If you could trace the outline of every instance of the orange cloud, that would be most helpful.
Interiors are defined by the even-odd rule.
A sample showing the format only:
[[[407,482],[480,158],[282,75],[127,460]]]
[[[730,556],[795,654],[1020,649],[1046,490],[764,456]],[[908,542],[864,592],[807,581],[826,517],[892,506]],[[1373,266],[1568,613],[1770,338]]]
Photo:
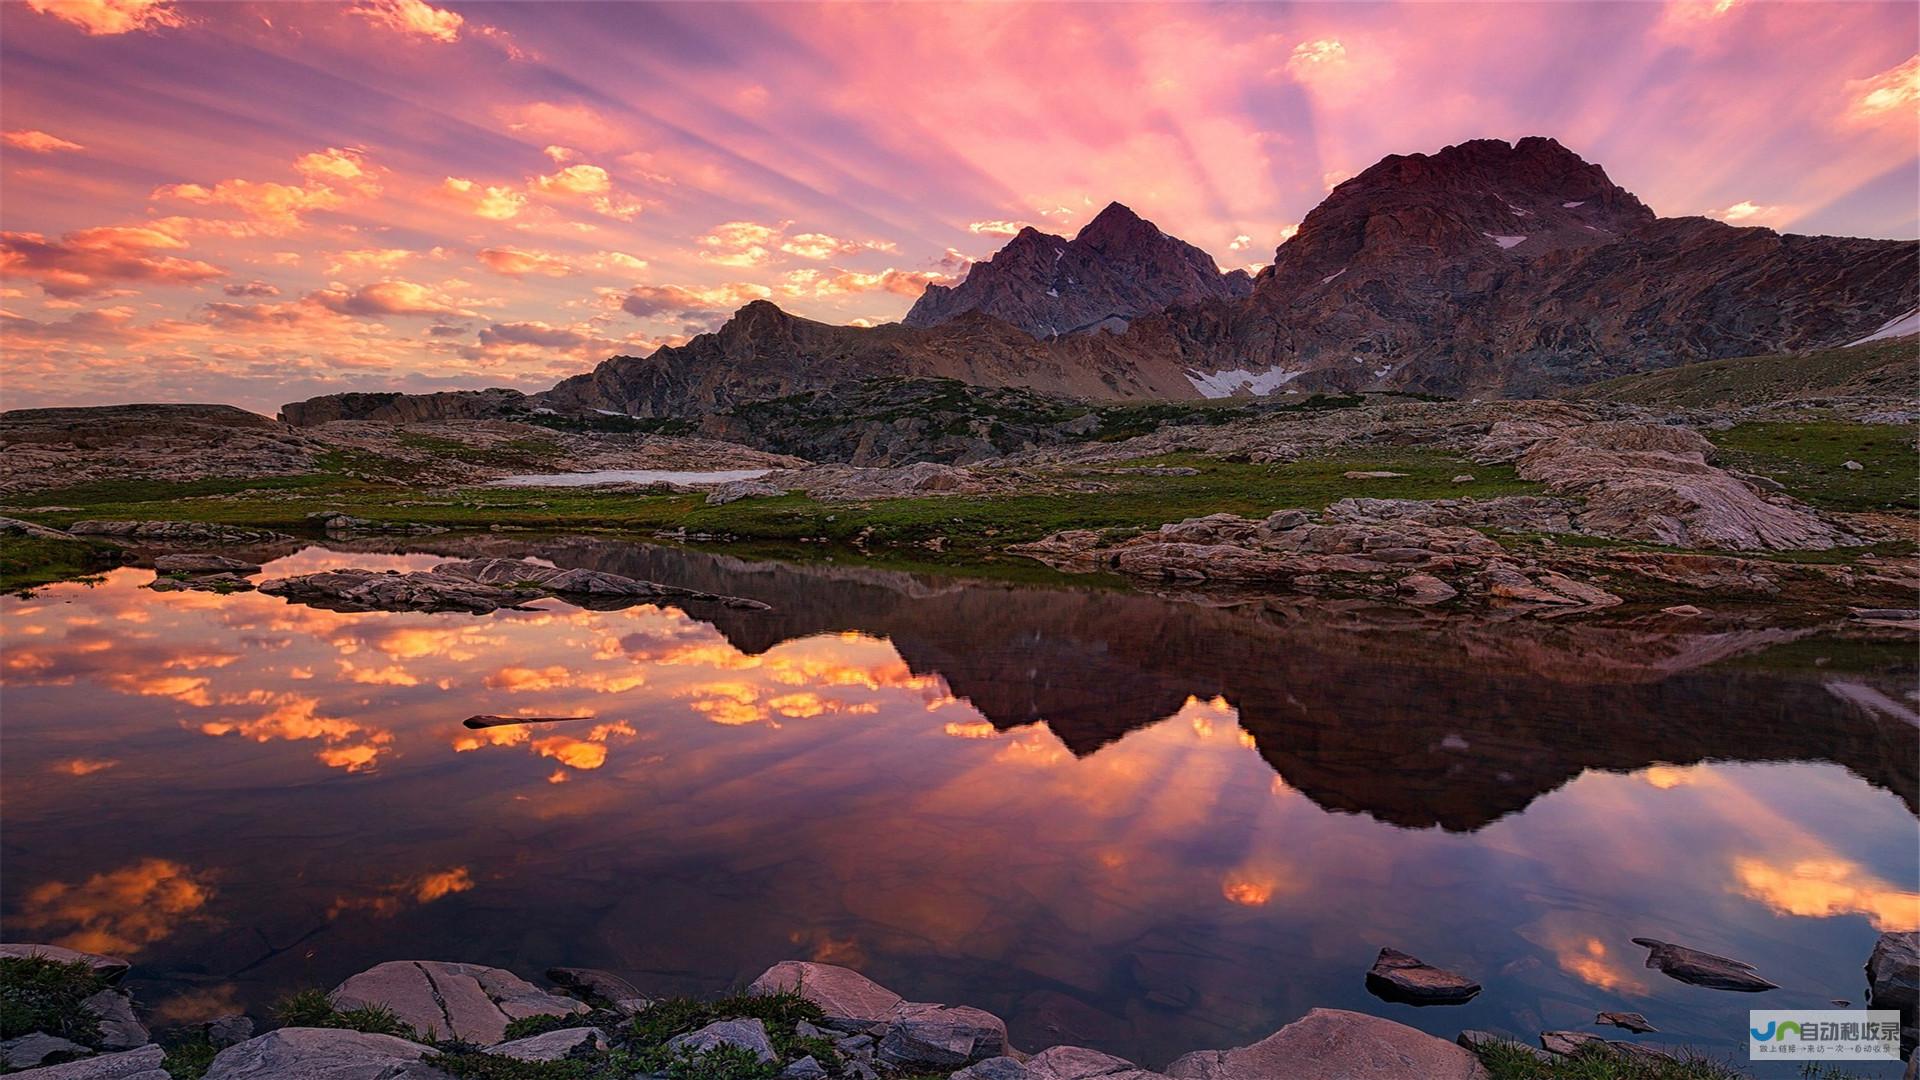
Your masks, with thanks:
[[[1738,892],[1783,914],[1805,917],[1831,917],[1856,914],[1865,915],[1876,930],[1885,932],[1920,930],[1920,893],[1904,890],[1874,876],[1855,863],[1838,858],[1810,859],[1782,864],[1755,857],[1738,857],[1733,866]]]
[[[620,305],[625,312],[641,317],[661,317],[692,318],[728,312],[753,300],[771,298],[772,290],[764,286],[751,283],[734,283],[706,288],[692,288],[672,285],[631,287],[622,297]]]
[[[84,951],[130,956],[174,933],[182,923],[195,919],[214,894],[206,877],[179,863],[152,857],[114,871],[94,875],[78,885],[51,881],[29,890],[17,920],[22,927],[35,930],[71,927],[52,940],[57,944]]]
[[[408,903],[427,904],[451,895],[472,890],[475,885],[468,867],[458,866],[447,870],[433,872],[381,886],[373,895],[358,897],[337,897],[329,907],[326,918],[333,919],[345,912],[356,910],[366,911],[378,917],[392,917],[405,908]]]
[[[787,273],[782,289],[788,295],[818,298],[880,291],[908,297],[919,297],[929,284],[951,285],[956,279],[954,275],[935,271],[908,271],[889,268],[874,274],[840,270],[829,272],[807,269]]]
[[[36,130],[16,130],[0,133],[0,141],[9,146],[35,153],[49,153],[59,151],[79,151],[84,149],[83,145]]]
[[[390,315],[409,316],[464,316],[473,314],[463,309],[453,300],[425,285],[398,279],[391,279],[350,289],[337,285],[307,294],[306,300],[339,314],[378,317]]]
[[[457,42],[465,20],[458,12],[436,8],[420,0],[365,0],[351,9],[351,13],[404,36],[444,43]]]
[[[1013,220],[989,220],[972,222],[966,227],[975,234],[1002,237],[1011,237],[1016,235],[1023,229],[1029,227],[1028,222]]]
[[[465,178],[447,177],[438,191],[441,198],[460,206],[478,217],[491,220],[509,220],[517,216],[527,205],[527,197],[510,187],[482,185]]]
[[[76,777],[82,777],[116,767],[120,762],[114,759],[98,759],[76,758],[55,763],[52,767],[52,771]]]
[[[171,0],[27,0],[27,6],[36,12],[48,14],[79,27],[87,34],[101,36],[179,26],[185,22],[184,16],[172,6]]]
[[[65,233],[56,242],[32,232],[0,232],[0,276],[29,278],[48,295],[65,299],[100,292],[117,283],[134,282],[167,285],[185,285],[225,276],[227,271],[209,263],[166,253],[186,249],[186,243],[157,229],[134,226],[101,226]]]
[[[1875,123],[1888,119],[1910,123],[1916,106],[1920,106],[1920,53],[1900,64],[1870,78],[1847,82],[1849,102],[1845,118],[1852,123]]]
[[[1763,225],[1779,226],[1785,223],[1792,216],[1788,207],[1763,205],[1750,201],[1743,201],[1724,208],[1707,211],[1707,215],[1730,224],[1746,226]]]
[[[549,254],[509,247],[495,247],[481,250],[477,255],[482,264],[495,273],[517,278],[530,274],[553,277],[566,277],[578,272],[575,268],[559,257]]]

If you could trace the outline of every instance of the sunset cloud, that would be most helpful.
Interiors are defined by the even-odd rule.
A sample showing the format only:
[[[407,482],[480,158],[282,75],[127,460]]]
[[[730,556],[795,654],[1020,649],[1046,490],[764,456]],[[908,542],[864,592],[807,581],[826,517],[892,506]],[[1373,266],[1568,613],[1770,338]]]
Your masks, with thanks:
[[[967,227],[969,231],[977,235],[981,235],[1010,238],[1016,235],[1023,229],[1029,227],[1028,222],[1013,220],[986,220],[970,222]]]
[[[736,283],[706,288],[691,288],[671,285],[657,286],[637,286],[627,290],[619,306],[628,313],[640,317],[670,317],[691,318],[732,311],[753,300],[770,298],[774,293],[768,287],[750,283]]]
[[[335,286],[308,294],[306,299],[339,314],[377,317],[388,316],[458,316],[471,314],[440,292],[428,286],[396,278],[353,288]]]
[[[68,232],[55,241],[32,232],[0,232],[0,276],[29,278],[50,296],[68,298],[97,293],[117,283],[132,282],[165,285],[186,285],[226,275],[227,271],[203,261],[169,253],[185,250],[187,245],[178,238],[151,228],[132,226],[103,226]]]
[[[868,273],[841,270],[825,271],[806,269],[793,271],[786,275],[782,289],[787,295],[817,298],[877,291],[918,298],[929,284],[951,285],[957,280],[953,275],[936,271],[911,271],[889,268],[878,272]]]
[[[561,258],[550,254],[508,247],[482,249],[477,256],[483,265],[495,273],[516,278],[532,275],[555,277],[571,276],[578,271]]]
[[[436,8],[420,0],[364,0],[348,10],[377,25],[405,36],[443,43],[457,42],[465,20],[458,12]]]
[[[465,178],[447,177],[439,190],[443,198],[460,206],[476,216],[491,220],[508,220],[517,216],[526,206],[528,197],[508,186],[482,185]]]
[[[1916,54],[1904,62],[1868,79],[1847,82],[1849,101],[1847,119],[1857,123],[1875,123],[1885,119],[1900,119],[1911,123],[1916,107],[1920,107],[1920,54]]]
[[[50,15],[79,27],[87,34],[99,36],[123,34],[135,31],[182,26],[186,19],[169,0],[27,0],[27,6],[34,11]]]
[[[85,149],[81,144],[57,137],[42,131],[32,130],[16,130],[0,133],[0,139],[5,145],[35,153],[70,152],[79,151]]]

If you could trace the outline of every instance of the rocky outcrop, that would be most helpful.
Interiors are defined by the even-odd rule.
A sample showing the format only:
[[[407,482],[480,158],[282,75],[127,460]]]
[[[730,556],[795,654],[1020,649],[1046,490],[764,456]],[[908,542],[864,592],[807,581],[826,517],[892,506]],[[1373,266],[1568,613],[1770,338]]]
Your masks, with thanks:
[[[140,479],[171,483],[212,478],[283,476],[316,471],[318,460],[327,448],[315,440],[264,417],[231,406],[138,404],[94,407],[17,410],[0,413],[0,494],[69,487],[103,480]]]
[[[749,985],[748,994],[796,993],[822,1008],[825,1024],[837,1030],[877,1036],[877,1058],[893,1068],[913,1072],[956,1069],[1005,1054],[1007,1047],[1006,1023],[992,1014],[972,1007],[910,1002],[851,969],[819,963],[786,961],[769,968]]]
[[[1174,1080],[1271,1080],[1280,1076],[1295,1080],[1404,1080],[1410,1076],[1430,1080],[1483,1080],[1487,1073],[1473,1054],[1461,1047],[1392,1021],[1344,1010],[1316,1009],[1257,1043],[1229,1050],[1196,1051],[1174,1060],[1165,1071]]]
[[[308,1028],[283,1028],[221,1050],[207,1069],[204,1080],[444,1080],[446,1074],[430,1064],[438,1052],[427,1046],[391,1036],[336,1029]]]
[[[137,545],[243,545],[281,542],[291,540],[290,536],[269,530],[201,522],[100,520],[76,521],[68,530],[72,534],[82,536],[102,536]]]
[[[1178,304],[1246,296],[1252,289],[1247,274],[1222,274],[1211,257],[1198,248],[1163,233],[1117,201],[1108,205],[1070,241],[1027,226],[990,259],[972,264],[964,280],[954,287],[930,285],[901,322],[908,327],[932,327],[968,312],[980,312],[1010,324],[1039,339],[1100,329],[1123,330],[1130,320]]]
[[[576,606],[603,610],[622,608],[651,600],[718,605],[749,610],[766,610],[759,601],[702,592],[585,569],[561,569],[516,559],[483,559],[441,563],[426,571],[407,573],[350,568],[269,580],[259,586],[260,591],[309,606],[338,611],[459,611],[482,614],[554,596]]]
[[[487,1045],[502,1042],[508,1023],[532,1016],[564,1016],[587,1012],[585,1004],[543,991],[510,972],[480,965],[434,961],[395,961],[379,964],[342,982],[328,996],[335,1008],[342,1011],[371,1006],[387,1008],[420,1035]]]
[[[1715,450],[1708,440],[1688,428],[1633,422],[1604,422],[1539,434],[1531,443],[1521,425],[1497,425],[1486,441],[1484,460],[1500,460],[1516,442],[1526,443],[1515,460],[1516,472],[1524,479],[1539,481],[1553,493],[1582,499],[1576,527],[1592,535],[1684,547],[1747,550],[1822,550],[1857,541],[1784,495],[1763,493],[1757,486],[1707,462]]]
[[[1740,992],[1761,992],[1779,988],[1776,984],[1759,976],[1751,964],[1656,939],[1635,937],[1633,942],[1650,950],[1645,967],[1657,970],[1679,981],[1708,988]]]
[[[340,420],[367,420],[400,423],[438,422],[452,420],[502,419],[525,415],[531,411],[526,394],[506,388],[412,394],[395,392],[349,393],[322,396],[282,405],[279,419],[295,427],[311,427]]]
[[[744,498],[776,496],[797,490],[821,501],[840,502],[939,495],[977,495],[1008,486],[964,468],[928,462],[919,462],[898,467],[872,468],[841,465],[821,465],[799,470],[778,470],[750,480],[734,481],[714,486],[705,497],[707,505],[721,505]]]

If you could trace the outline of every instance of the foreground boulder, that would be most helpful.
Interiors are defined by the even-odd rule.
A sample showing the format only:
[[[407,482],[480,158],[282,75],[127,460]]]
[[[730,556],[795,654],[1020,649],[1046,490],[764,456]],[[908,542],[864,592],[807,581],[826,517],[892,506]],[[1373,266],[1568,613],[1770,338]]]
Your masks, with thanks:
[[[1920,1031],[1915,1019],[1920,1015],[1920,931],[1881,933],[1866,964],[1868,983],[1868,1007],[1874,1009],[1894,1009],[1900,1012],[1902,1054],[1913,1054]]]
[[[510,972],[480,965],[434,961],[394,961],[383,963],[345,980],[328,995],[340,1011],[375,1005],[390,1009],[419,1035],[489,1045],[501,1042],[510,1021],[538,1015],[566,1016],[588,1012],[584,1003],[545,992]]]
[[[1174,1080],[1347,1080],[1483,1080],[1487,1074],[1474,1054],[1457,1045],[1388,1020],[1342,1010],[1316,1009],[1257,1043],[1236,1049],[1199,1051],[1177,1058],[1165,1071]]]
[[[761,995],[792,991],[821,1008],[827,1028],[878,1037],[877,1057],[889,1066],[907,1072],[952,1070],[1007,1053],[1006,1023],[993,1014],[972,1007],[910,1002],[851,969],[812,962],[786,961],[774,965],[752,982],[747,993]]]
[[[490,1048],[487,1053],[529,1062],[559,1061],[583,1053],[606,1050],[610,1045],[604,1030],[590,1028],[567,1028],[502,1043]]]
[[[404,573],[353,568],[274,579],[260,585],[261,592],[311,606],[333,611],[459,611],[482,614],[555,596],[576,606],[600,609],[624,607],[651,600],[714,604],[748,610],[767,610],[760,601],[695,591],[593,570],[567,570],[516,559],[482,559],[441,563],[426,571]]]
[[[1073,1046],[1055,1046],[1033,1055],[1024,1062],[1005,1056],[986,1059],[953,1074],[950,1080],[1167,1080],[1162,1074],[1148,1071],[1126,1060],[1094,1050]]]
[[[667,1042],[668,1049],[686,1056],[700,1056],[723,1047],[744,1050],[752,1054],[758,1063],[767,1064],[776,1060],[777,1055],[762,1020],[755,1018],[741,1018],[716,1021],[694,1031],[675,1036]]]
[[[443,1080],[447,1074],[427,1063],[438,1054],[432,1048],[392,1036],[364,1033],[341,1029],[282,1028],[224,1049],[213,1059],[204,1080]]]
[[[1760,992],[1778,988],[1775,984],[1759,976],[1751,964],[1651,938],[1633,938],[1633,943],[1650,949],[1645,967],[1658,970],[1674,979],[1703,987],[1740,992]]]
[[[1386,1000],[1416,1005],[1460,1004],[1469,1001],[1482,990],[1480,984],[1454,973],[1430,965],[1409,954],[1389,948],[1382,948],[1365,981],[1370,992]]]
[[[16,1080],[171,1080],[170,1075],[161,1067],[165,1054],[160,1046],[151,1044],[120,1053],[112,1053],[10,1074]],[[208,1080],[220,1080],[209,1071]],[[292,1078],[295,1074],[279,1074]],[[342,1076],[339,1080],[352,1080]]]
[[[793,991],[822,1009],[826,1025],[842,1030],[865,1031],[869,1026],[886,1021],[904,1001],[902,997],[853,970],[833,965],[800,961],[784,961],[771,966],[748,986],[747,993],[759,996]]]
[[[547,970],[547,978],[576,996],[591,1002],[601,1002],[622,1015],[630,1015],[644,1010],[652,1001],[632,984],[614,973],[594,968],[554,967]],[[497,726],[501,724],[536,722],[554,719],[585,719],[581,718],[523,718],[471,717],[464,724],[470,728]],[[476,723],[476,721],[495,721],[499,723]]]

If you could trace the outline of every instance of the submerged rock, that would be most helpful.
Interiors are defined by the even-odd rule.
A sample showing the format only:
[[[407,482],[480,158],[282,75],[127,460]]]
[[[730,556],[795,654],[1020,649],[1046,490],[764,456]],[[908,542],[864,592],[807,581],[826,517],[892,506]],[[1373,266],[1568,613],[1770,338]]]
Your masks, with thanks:
[[[643,1011],[652,1001],[632,984],[614,973],[594,968],[554,967],[547,970],[547,978],[576,996],[592,1001],[604,1002],[615,1011],[628,1015]],[[465,723],[468,728],[487,727],[519,723],[587,719],[583,717],[549,717],[531,718],[471,717]],[[491,721],[482,724],[475,721]]]
[[[1645,967],[1659,970],[1674,979],[1703,987],[1741,992],[1759,992],[1779,988],[1775,984],[1759,976],[1751,964],[1682,946],[1648,938],[1633,938],[1633,943],[1650,949]]]
[[[446,1074],[429,1063],[439,1053],[432,1048],[392,1036],[364,1033],[341,1029],[282,1028],[224,1049],[213,1059],[204,1080],[444,1080]]]
[[[508,971],[480,965],[437,961],[393,961],[379,964],[342,982],[328,996],[336,1008],[346,1010],[366,1006],[387,1007],[422,1037],[450,1038],[483,1045],[499,1043],[510,1021],[538,1015],[568,1016],[589,1011],[583,1003],[543,991]]]
[[[257,573],[263,568],[258,564],[213,553],[181,553],[156,556],[153,560],[154,570],[160,574],[225,574],[248,575]]]
[[[81,1008],[98,1018],[102,1049],[111,1050],[125,1050],[141,1047],[149,1042],[149,1031],[136,1017],[130,995],[121,990],[109,988],[100,991],[81,1001]]]
[[[1383,947],[1366,978],[1367,989],[1385,1000],[1417,1005],[1459,1004],[1470,1000],[1482,990],[1481,985],[1452,972],[1432,966],[1409,954]]]
[[[1197,1051],[1176,1059],[1165,1071],[1174,1080],[1397,1080],[1416,1077],[1426,1080],[1482,1080],[1487,1074],[1475,1055],[1462,1047],[1392,1021],[1349,1011],[1318,1008],[1255,1044],[1237,1049]]]
[[[1659,1031],[1643,1015],[1636,1012],[1601,1012],[1596,1015],[1594,1023],[1619,1027],[1637,1034],[1650,1033]]]

